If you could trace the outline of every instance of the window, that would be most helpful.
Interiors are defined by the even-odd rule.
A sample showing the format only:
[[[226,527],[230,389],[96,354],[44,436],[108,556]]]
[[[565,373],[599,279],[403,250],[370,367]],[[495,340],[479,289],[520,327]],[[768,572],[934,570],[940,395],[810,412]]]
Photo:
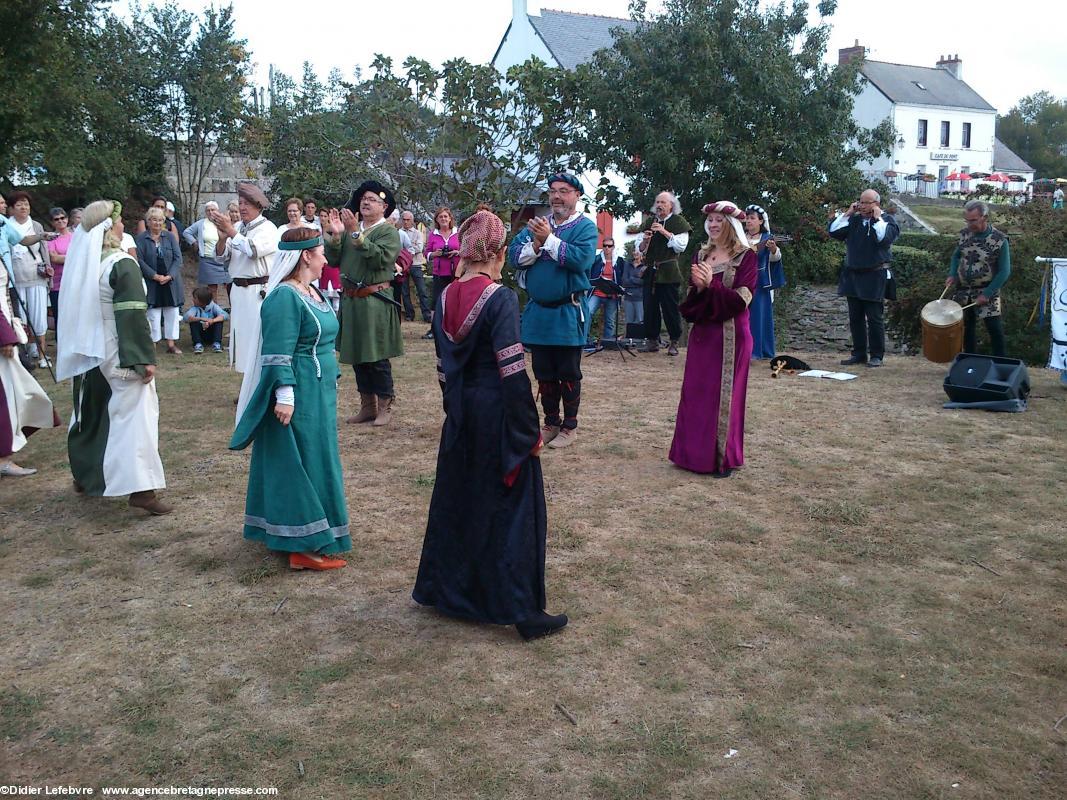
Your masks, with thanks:
[[[922,91],[927,91],[927,89],[921,82],[917,81],[912,81],[912,82],[916,87]]]
[[[918,119],[918,137],[917,144],[919,147],[923,147],[927,146],[927,129],[928,127],[927,120],[923,119]]]
[[[940,145],[943,149],[949,147],[950,139],[950,122],[946,121],[941,121],[940,140]]]
[[[971,123],[962,123],[962,148],[971,148]]]

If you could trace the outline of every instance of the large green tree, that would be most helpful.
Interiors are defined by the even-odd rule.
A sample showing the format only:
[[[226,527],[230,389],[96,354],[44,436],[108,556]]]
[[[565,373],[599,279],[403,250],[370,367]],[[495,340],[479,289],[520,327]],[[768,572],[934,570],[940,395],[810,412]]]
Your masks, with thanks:
[[[1067,177],[1067,99],[1058,99],[1046,90],[1023,98],[1008,114],[998,118],[997,135],[999,139],[1034,168],[1038,178],[1050,178]]]
[[[278,194],[310,195],[328,203],[340,203],[355,184],[369,176],[392,186],[403,204],[427,214],[438,204],[447,203],[463,214],[485,201],[502,213],[537,197],[546,169],[580,161],[573,147],[578,118],[558,112],[576,101],[575,76],[533,60],[502,75],[492,67],[455,58],[436,71],[426,62],[410,56],[397,74],[389,58],[375,56],[371,77],[344,83],[336,74],[323,86],[306,67],[300,85],[283,75],[276,78],[261,138]]]
[[[236,37],[232,5],[219,8],[209,6],[197,16],[170,6],[152,6],[147,13],[136,10],[132,30],[136,32],[138,50],[147,61],[146,75],[134,87],[150,110],[151,129],[161,137],[174,164],[175,189],[181,211],[188,220],[196,216],[204,182],[220,152],[243,150],[248,107],[244,94],[247,86],[250,63],[245,41]]]
[[[623,214],[647,208],[657,191],[667,187],[677,193],[688,215],[696,217],[703,203],[720,199],[768,205],[780,224],[795,226],[806,220],[823,222],[822,203],[853,197],[862,180],[854,165],[863,159],[888,150],[892,136],[887,125],[871,131],[856,126],[850,114],[858,87],[857,66],[824,64],[830,24],[808,25],[808,4],[799,0],[767,6],[757,0],[666,0],[660,13],[646,16],[642,1],[630,7],[643,24],[634,34],[618,30],[614,46],[603,50],[578,70],[587,127],[579,145],[592,169],[617,172],[631,184],[629,194],[604,183],[597,198],[603,206]],[[824,20],[832,14],[836,3],[826,0],[818,5]]]
[[[145,80],[146,64],[127,26],[109,12],[103,0],[6,0],[0,4],[0,69],[7,78],[0,84],[0,175],[60,187],[76,187],[70,200],[86,200],[105,195],[125,198],[132,185],[157,181],[162,173],[158,142],[149,126],[146,99],[137,89]]]

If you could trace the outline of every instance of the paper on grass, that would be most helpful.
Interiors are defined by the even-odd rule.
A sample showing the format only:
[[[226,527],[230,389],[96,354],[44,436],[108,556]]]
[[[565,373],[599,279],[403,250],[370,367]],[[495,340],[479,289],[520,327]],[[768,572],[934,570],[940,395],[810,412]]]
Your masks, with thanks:
[[[841,381],[847,381],[859,377],[854,374],[843,372],[837,372],[814,369],[799,373],[799,377],[809,377],[824,378]]]

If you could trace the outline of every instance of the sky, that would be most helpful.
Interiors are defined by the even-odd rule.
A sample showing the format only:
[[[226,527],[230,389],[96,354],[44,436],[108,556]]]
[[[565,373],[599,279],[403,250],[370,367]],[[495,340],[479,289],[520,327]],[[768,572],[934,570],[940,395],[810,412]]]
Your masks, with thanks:
[[[892,0],[888,2],[838,0],[826,57],[836,63],[838,49],[859,42],[869,48],[868,59],[932,67],[941,55],[958,54],[962,61],[963,79],[1003,115],[1023,97],[1043,89],[1067,97],[1067,53],[1060,23],[1052,23],[1067,16],[1063,0],[1021,0],[1014,5],[1025,12],[1010,20],[1005,3],[988,0]],[[464,57],[473,62],[489,62],[511,19],[513,0],[407,0],[373,3],[363,0],[320,5],[292,0],[233,0],[238,34],[247,40],[254,59],[256,84],[265,85],[269,64],[298,79],[306,59],[323,79],[334,66],[350,78],[356,64],[366,69],[376,51],[392,57],[397,68],[408,55],[416,55],[436,66],[451,58]],[[618,17],[628,16],[628,0],[527,0],[530,12],[545,8]],[[206,7],[211,0],[168,0],[194,13]],[[817,0],[811,0],[810,21],[818,23]],[[118,0],[114,7],[121,14],[128,6],[128,0]],[[662,7],[658,0],[651,0],[649,8]],[[146,6],[161,0],[142,0]]]

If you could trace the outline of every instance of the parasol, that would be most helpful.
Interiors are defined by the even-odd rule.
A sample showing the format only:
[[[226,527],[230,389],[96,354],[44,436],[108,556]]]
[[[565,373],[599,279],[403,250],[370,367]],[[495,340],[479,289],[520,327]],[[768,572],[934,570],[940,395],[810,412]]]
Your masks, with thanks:
[[[1010,182],[1010,178],[1006,175],[999,172],[995,172],[984,179],[991,182],[1006,183]]]

